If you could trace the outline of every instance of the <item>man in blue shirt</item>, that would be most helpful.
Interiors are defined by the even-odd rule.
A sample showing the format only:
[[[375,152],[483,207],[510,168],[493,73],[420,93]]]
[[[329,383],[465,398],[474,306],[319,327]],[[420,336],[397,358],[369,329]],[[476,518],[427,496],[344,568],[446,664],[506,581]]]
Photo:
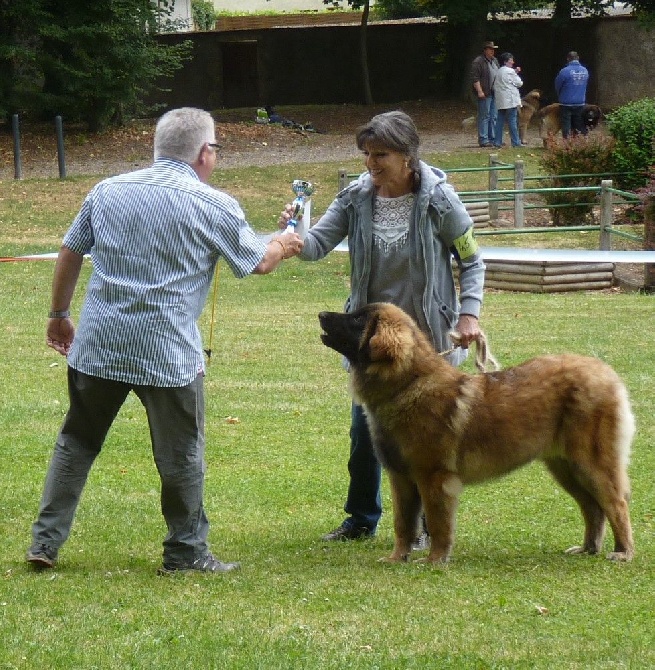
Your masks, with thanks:
[[[555,80],[555,88],[558,96],[562,134],[565,139],[569,137],[570,132],[586,135],[588,131],[583,118],[583,112],[586,99],[586,90],[589,78],[588,70],[580,64],[577,52],[572,51],[567,54],[567,65],[561,69]]]
[[[171,109],[157,123],[154,141],[154,164],[149,168],[104,180],[93,188],[64,238],[55,267],[46,343],[68,359],[69,409],[58,436],[44,486],[38,517],[32,527],[32,542],[26,560],[36,569],[53,568],[60,548],[67,539],[88,473],[118,412],[131,390],[146,408],[154,459],[161,481],[161,509],[169,530],[164,541],[162,574],[191,570],[223,574],[239,567],[238,563],[221,562],[212,555],[207,544],[209,525],[203,506],[204,467],[204,360],[198,322],[218,260],[223,258],[237,278],[271,272],[282,260],[298,254],[304,244],[296,233],[285,233],[264,244],[247,223],[238,202],[207,184],[217,160],[214,120],[208,112],[192,108]],[[85,253],[90,255],[93,267],[76,332],[70,316],[70,306]]]

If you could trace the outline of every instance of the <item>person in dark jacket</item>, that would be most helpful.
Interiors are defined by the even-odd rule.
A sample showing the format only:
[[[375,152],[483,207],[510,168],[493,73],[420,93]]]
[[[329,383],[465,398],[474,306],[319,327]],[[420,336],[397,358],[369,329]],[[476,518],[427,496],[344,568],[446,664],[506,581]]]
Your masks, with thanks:
[[[477,116],[478,142],[480,147],[489,148],[493,146],[497,116],[497,112],[494,101],[494,94],[493,90],[495,78],[500,65],[495,57],[495,51],[498,47],[491,41],[486,41],[483,46],[483,53],[473,60],[471,72],[474,92],[477,98],[478,112]]]
[[[583,118],[583,112],[586,99],[586,92],[589,76],[587,68],[580,64],[578,53],[571,50],[567,55],[567,65],[560,70],[555,80],[555,87],[558,97],[562,135],[566,140],[572,132],[575,134],[579,133],[586,135],[588,131]]]

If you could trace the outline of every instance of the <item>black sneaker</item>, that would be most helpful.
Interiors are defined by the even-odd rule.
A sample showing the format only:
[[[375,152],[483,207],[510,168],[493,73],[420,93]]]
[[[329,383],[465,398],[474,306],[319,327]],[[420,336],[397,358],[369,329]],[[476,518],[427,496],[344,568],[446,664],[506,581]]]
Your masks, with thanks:
[[[346,524],[345,523],[322,537],[322,541],[344,541],[370,538],[374,536],[374,531],[364,526],[357,526]]]
[[[28,563],[38,570],[53,568],[57,559],[58,551],[44,544],[33,544],[27,552],[26,559]]]
[[[164,563],[162,567],[158,568],[157,575],[170,575],[179,572],[187,572],[192,571],[212,573],[225,573],[240,569],[240,563],[236,562],[223,562],[217,559],[209,552],[205,557],[198,559],[191,563],[186,564]]]

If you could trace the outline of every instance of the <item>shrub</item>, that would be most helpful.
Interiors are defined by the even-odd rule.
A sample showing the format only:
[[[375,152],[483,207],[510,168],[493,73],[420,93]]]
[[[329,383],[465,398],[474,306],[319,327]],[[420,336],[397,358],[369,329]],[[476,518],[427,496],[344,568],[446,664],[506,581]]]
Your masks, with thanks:
[[[644,223],[648,215],[651,220],[655,221],[655,164],[649,168],[646,178],[646,184],[634,190],[639,199],[639,202],[627,208],[626,217],[630,222],[640,224]]]
[[[564,141],[550,138],[540,162],[542,168],[551,178],[540,183],[542,187],[555,187],[562,188],[588,186],[599,186],[601,178],[594,174],[611,171],[614,142],[611,138],[594,133],[586,136],[578,135]],[[545,192],[543,196],[549,208],[554,226],[576,225],[593,223],[593,207],[598,198],[592,191]],[[563,175],[576,175],[569,178]]]
[[[208,0],[192,0],[191,5],[193,21],[196,29],[202,31],[208,31],[214,29],[216,21],[216,11],[212,2]]]
[[[655,136],[655,98],[645,98],[629,103],[606,116],[606,122],[609,130],[616,141],[614,153],[614,169],[619,172],[633,172],[638,174],[619,177],[618,181],[621,188],[634,188],[646,184],[649,167],[655,162],[655,152],[653,148],[653,143]]]

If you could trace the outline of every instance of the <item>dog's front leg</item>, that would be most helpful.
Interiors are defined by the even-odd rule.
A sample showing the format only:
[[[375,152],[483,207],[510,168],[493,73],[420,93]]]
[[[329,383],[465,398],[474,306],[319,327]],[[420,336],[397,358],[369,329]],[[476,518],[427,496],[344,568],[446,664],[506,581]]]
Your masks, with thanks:
[[[458,476],[453,473],[440,471],[423,481],[419,481],[419,486],[426,522],[427,529],[430,536],[430,552],[424,561],[434,563],[444,563],[448,561],[453,546],[456,522],[456,514],[459,498],[463,485]]]
[[[392,471],[389,472],[394,514],[394,526],[395,538],[393,551],[390,556],[382,560],[393,562],[408,561],[411,550],[411,544],[416,535],[421,507],[420,497],[416,484],[409,477]]]

